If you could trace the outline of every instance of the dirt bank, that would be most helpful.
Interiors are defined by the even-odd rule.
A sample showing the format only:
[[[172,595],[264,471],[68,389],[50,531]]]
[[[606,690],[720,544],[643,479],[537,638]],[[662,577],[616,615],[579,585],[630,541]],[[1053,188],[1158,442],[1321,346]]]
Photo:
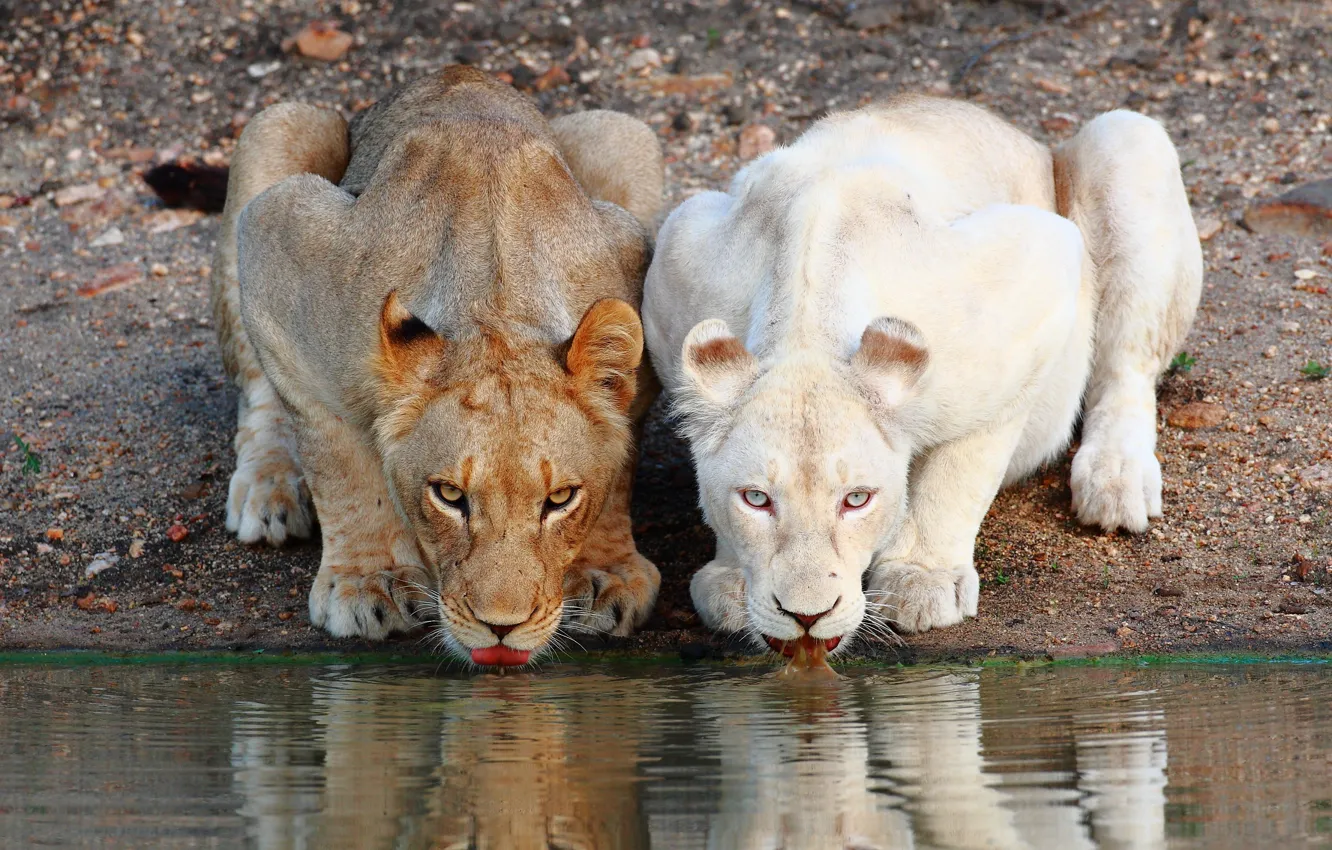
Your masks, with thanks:
[[[770,138],[787,142],[822,113],[904,90],[948,93],[987,105],[1045,141],[1058,142],[1098,112],[1127,105],[1163,120],[1178,143],[1197,217],[1208,236],[1206,294],[1188,345],[1192,366],[1166,379],[1161,394],[1166,517],[1142,537],[1096,534],[1070,520],[1067,461],[1000,497],[986,523],[976,553],[983,580],[979,617],[962,626],[864,650],[902,658],[1099,645],[1131,652],[1329,648],[1332,619],[1332,383],[1300,372],[1309,361],[1332,363],[1332,248],[1287,237],[1251,235],[1234,224],[1249,201],[1332,172],[1332,4],[1321,2],[1082,3],[772,2],[577,3],[291,2],[85,2],[0,9],[0,563],[0,647],[137,649],[343,646],[309,627],[304,596],[319,561],[317,544],[278,552],[237,545],[222,528],[236,396],[223,379],[207,308],[206,275],[217,218],[161,209],[138,176],[150,163],[186,155],[224,164],[246,119],[270,102],[296,98],[355,111],[399,81],[457,59],[508,74],[553,114],[592,106],[629,110],[657,128],[668,152],[671,205],[700,188],[719,185]],[[660,612],[631,646],[656,649],[711,640],[694,622],[686,591],[691,571],[711,557],[712,537],[699,518],[688,454],[658,417],[648,430],[635,511],[640,545],[664,575]],[[354,39],[342,60],[319,61],[284,52],[282,43],[313,19],[332,20]]]

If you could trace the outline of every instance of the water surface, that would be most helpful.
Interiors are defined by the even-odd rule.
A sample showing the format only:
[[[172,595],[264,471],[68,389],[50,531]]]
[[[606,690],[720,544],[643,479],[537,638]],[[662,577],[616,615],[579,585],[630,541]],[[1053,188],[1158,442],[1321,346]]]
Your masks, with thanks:
[[[0,665],[0,847],[523,848],[1035,848],[1293,847],[1332,843],[1332,669],[1322,665],[1259,664],[852,671],[832,686],[795,687],[751,669],[557,666],[535,675],[452,677],[419,667],[171,665],[42,666]]]

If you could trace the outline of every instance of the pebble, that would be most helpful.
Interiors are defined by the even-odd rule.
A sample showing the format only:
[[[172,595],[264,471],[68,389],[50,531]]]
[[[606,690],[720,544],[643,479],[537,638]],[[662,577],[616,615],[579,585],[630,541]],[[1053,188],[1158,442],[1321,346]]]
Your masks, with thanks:
[[[105,571],[114,568],[120,559],[118,556],[110,552],[102,552],[94,556],[94,560],[85,568],[85,577],[94,577]]]
[[[1223,227],[1223,223],[1220,219],[1208,217],[1202,220],[1197,223],[1198,236],[1201,242],[1207,242],[1219,233]]]
[[[1265,119],[1261,122],[1261,127],[1264,133],[1271,135],[1277,134],[1280,130],[1280,124],[1277,119],[1269,117]]]
[[[57,207],[64,207],[100,198],[108,191],[103,187],[94,183],[65,187],[54,193],[54,202]]]
[[[167,537],[173,542],[179,543],[187,537],[189,532],[182,524],[173,524],[166,532]]]
[[[254,79],[260,79],[279,70],[282,66],[282,62],[279,59],[266,62],[258,62],[250,64],[246,69],[247,75]]]
[[[1220,424],[1228,415],[1227,411],[1220,405],[1203,402],[1192,402],[1171,412],[1167,419],[1168,424],[1186,430],[1195,430],[1214,427]]]
[[[1317,492],[1323,492],[1332,490],[1332,465],[1324,464],[1318,464],[1303,469],[1297,474],[1301,483],[1306,489]]]
[[[330,62],[341,59],[348,51],[354,42],[353,36],[340,30],[336,22],[328,21],[316,21],[310,23],[297,34],[291,42],[284,42],[283,49],[289,49],[292,45],[303,56],[321,61]]]
[[[126,240],[123,232],[117,227],[113,226],[94,239],[89,245],[94,248],[113,246],[123,244]]]
[[[626,65],[630,70],[637,71],[649,68],[654,68],[662,66],[662,58],[659,52],[652,48],[645,47],[632,52],[626,59]]]

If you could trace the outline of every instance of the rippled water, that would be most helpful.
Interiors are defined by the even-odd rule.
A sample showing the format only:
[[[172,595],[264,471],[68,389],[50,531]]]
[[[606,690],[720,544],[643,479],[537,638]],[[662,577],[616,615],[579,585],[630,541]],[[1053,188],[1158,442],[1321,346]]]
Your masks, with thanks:
[[[329,666],[125,665],[58,667],[0,665],[0,847],[63,846],[329,848],[1022,848],[1289,847],[1332,843],[1332,670],[1322,665],[1189,665],[1008,669],[851,671],[834,685],[794,686],[752,670],[559,667],[531,676],[447,678],[421,668]]]

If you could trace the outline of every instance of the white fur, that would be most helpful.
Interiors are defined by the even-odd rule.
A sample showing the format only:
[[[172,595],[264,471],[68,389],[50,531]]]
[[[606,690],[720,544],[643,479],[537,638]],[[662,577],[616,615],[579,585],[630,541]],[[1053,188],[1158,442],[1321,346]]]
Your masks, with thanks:
[[[691,583],[695,605],[708,625],[790,640],[807,631],[791,614],[827,613],[808,630],[820,640],[853,633],[868,610],[861,582],[867,570],[870,607],[907,632],[950,625],[976,613],[979,581],[972,560],[975,534],[999,487],[1027,475],[1066,446],[1087,393],[1085,437],[1072,471],[1076,510],[1082,521],[1141,532],[1160,509],[1160,470],[1155,458],[1155,381],[1187,331],[1201,286],[1200,250],[1171,144],[1158,123],[1127,112],[1102,115],[1055,154],[976,106],[914,98],[828,118],[788,148],[767,155],[736,175],[729,192],[696,195],[676,209],[663,227],[645,286],[644,331],[656,371],[671,394],[695,459],[704,515],[718,536],[718,555]],[[838,512],[846,493],[872,490],[871,503],[859,511]],[[770,494],[772,511],[753,510],[739,495],[750,488]]]

